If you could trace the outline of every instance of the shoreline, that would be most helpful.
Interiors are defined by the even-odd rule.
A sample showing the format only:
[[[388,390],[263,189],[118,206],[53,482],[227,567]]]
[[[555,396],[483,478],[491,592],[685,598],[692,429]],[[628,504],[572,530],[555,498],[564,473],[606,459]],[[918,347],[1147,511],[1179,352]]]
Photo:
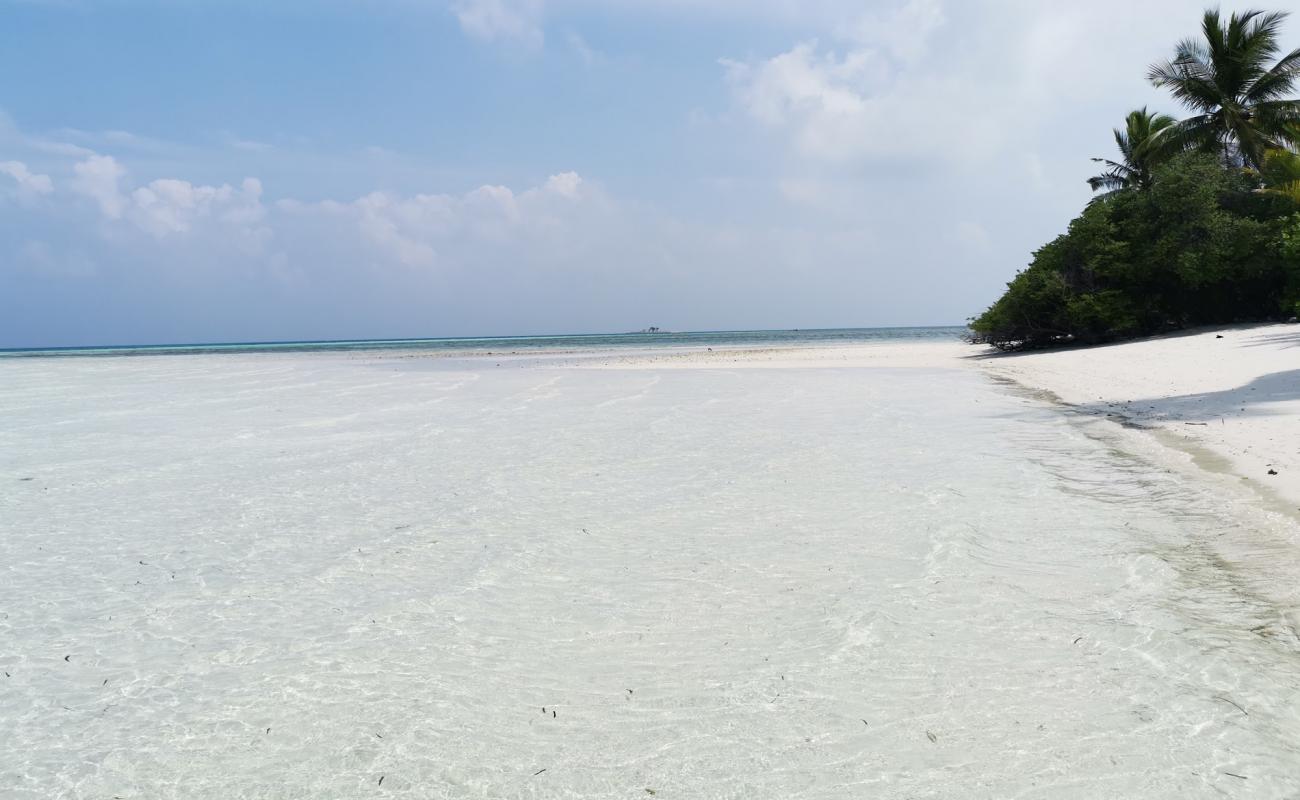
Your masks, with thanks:
[[[1229,488],[1246,489],[1270,510],[1300,522],[1300,325],[1273,323],[1208,328],[1093,347],[1023,353],[1006,353],[961,342],[896,342],[641,352],[602,351],[520,356],[538,365],[601,369],[667,368],[671,369],[800,368],[974,369],[994,379],[1010,383],[1074,414],[1112,423],[1135,450],[1165,466],[1176,467]]]
[[[657,349],[607,348],[455,353],[437,350],[272,351],[258,353],[138,354],[130,359],[254,358],[260,364],[307,358],[403,368],[418,366],[436,369],[492,368],[665,369],[759,369],[806,368],[973,369],[996,380],[1009,382],[1075,414],[1114,423],[1135,446],[1164,465],[1182,468],[1221,483],[1247,489],[1270,509],[1300,522],[1300,325],[1273,323],[1208,328],[1098,346],[1010,354],[956,340],[825,342],[680,346]]]
[[[1075,413],[1112,422],[1119,427],[1178,455],[1177,460],[1203,474],[1250,489],[1271,509],[1300,520],[1300,327],[1290,323],[1213,328],[1089,348],[1010,354],[987,354],[975,357],[985,373],[1046,394]]]
[[[502,359],[502,366],[513,363],[597,369],[667,368],[672,369],[839,368],[974,369],[996,380],[1007,381],[1073,413],[1113,423],[1133,448],[1165,466],[1178,468],[1226,488],[1246,489],[1268,509],[1300,522],[1300,325],[1275,323],[1208,328],[1094,347],[1024,353],[1005,353],[960,342],[874,342],[861,344],[681,349],[656,352],[593,351],[584,353],[523,354]]]

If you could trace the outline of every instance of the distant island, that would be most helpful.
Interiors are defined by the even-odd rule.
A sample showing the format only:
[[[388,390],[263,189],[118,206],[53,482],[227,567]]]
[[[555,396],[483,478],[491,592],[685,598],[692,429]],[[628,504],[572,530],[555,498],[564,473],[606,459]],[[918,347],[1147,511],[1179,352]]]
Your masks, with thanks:
[[[635,332],[639,334],[650,334],[671,333],[667,331],[655,326],[652,326]]]
[[[1248,11],[1223,18],[1216,9],[1204,12],[1200,36],[1179,42],[1172,60],[1152,65],[1147,76],[1193,114],[1182,120],[1141,108],[1128,114],[1124,127],[1114,131],[1118,160],[1094,158],[1104,170],[1088,182],[1098,194],[1063,234],[1034,253],[1030,265],[1014,277],[1003,296],[970,323],[972,341],[1011,350],[1106,342],[1198,325],[1265,320],[1294,320],[1300,313],[1300,100],[1294,96],[1300,73],[1300,48],[1278,58],[1280,29],[1287,13]]]

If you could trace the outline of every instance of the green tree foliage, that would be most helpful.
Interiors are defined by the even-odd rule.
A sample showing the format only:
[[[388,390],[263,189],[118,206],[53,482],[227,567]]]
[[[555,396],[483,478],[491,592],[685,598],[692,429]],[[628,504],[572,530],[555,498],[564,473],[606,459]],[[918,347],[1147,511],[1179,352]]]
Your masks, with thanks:
[[[1037,251],[1029,267],[1016,276],[1001,299],[971,323],[974,340],[1007,349],[1035,348],[1071,343],[1096,343],[1201,324],[1222,323],[1284,314],[1297,277],[1283,254],[1283,232],[1291,232],[1300,251],[1300,224],[1296,204],[1288,198],[1259,193],[1247,172],[1225,170],[1213,155],[1184,154],[1155,169],[1149,191],[1120,191],[1109,203],[1091,203],[1062,236]]]
[[[1283,307],[1292,317],[1300,318],[1300,212],[1288,219],[1282,230],[1282,262],[1286,280],[1284,292]]]
[[[1108,190],[1102,197],[1109,197],[1120,190],[1128,188],[1146,188],[1151,184],[1153,168],[1167,159],[1167,153],[1157,146],[1159,136],[1178,124],[1175,119],[1167,115],[1150,112],[1145,107],[1129,113],[1124,129],[1114,129],[1114,137],[1122,160],[1118,162],[1102,158],[1091,159],[1105,165],[1106,170],[1087,181],[1094,191]]]
[[[1300,143],[1300,101],[1291,97],[1300,74],[1300,48],[1269,64],[1280,51],[1278,35],[1287,13],[1251,11],[1231,14],[1226,23],[1216,8],[1204,13],[1201,39],[1188,39],[1178,44],[1173,60],[1152,65],[1148,76],[1155,86],[1167,89],[1195,115],[1179,123],[1169,132],[1168,145],[1177,149],[1196,148],[1214,152],[1257,168],[1266,150],[1293,147]]]
[[[1300,155],[1286,150],[1272,149],[1264,154],[1259,172],[1265,192],[1286,196],[1300,203]]]
[[[1279,58],[1278,34],[1286,13],[1242,12],[1223,19],[1216,9],[1204,13],[1201,38],[1180,42],[1174,60],[1151,67],[1150,78],[1197,114],[1180,122],[1142,108],[1127,115],[1125,129],[1114,131],[1121,161],[1102,160],[1107,170],[1088,181],[1095,191],[1108,190],[1071,223],[1067,232],[1034,253],[1030,265],[1010,282],[1004,295],[971,323],[972,340],[1010,350],[1102,342],[1196,325],[1300,316],[1300,136],[1300,100],[1292,97],[1300,78],[1300,48]]]

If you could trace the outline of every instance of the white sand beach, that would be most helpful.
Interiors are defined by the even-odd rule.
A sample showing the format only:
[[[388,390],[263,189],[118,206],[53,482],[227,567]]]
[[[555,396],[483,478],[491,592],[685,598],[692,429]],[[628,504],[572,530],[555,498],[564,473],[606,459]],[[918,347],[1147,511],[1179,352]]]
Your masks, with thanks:
[[[409,797],[1080,798],[1296,797],[1300,792],[1300,703],[1296,522],[1235,482],[1229,492],[1166,444],[1177,469],[1136,448],[1100,407],[1073,414],[1003,376],[1079,405],[1148,401],[1166,425],[1210,421],[1197,445],[1245,448],[1277,465],[1282,492],[1298,436],[1265,454],[1263,444],[1294,431],[1294,327],[1248,329],[1060,353],[984,359],[961,343],[456,358],[331,353],[7,360],[0,364],[0,782],[11,797]]]
[[[1278,497],[1289,511],[1300,512],[1300,325],[1243,326],[1162,337],[1101,347],[996,357],[983,364],[992,373],[1047,392],[1086,413],[1102,415],[1163,433],[1162,443],[1186,449],[1199,467],[1231,475],[1269,498]]]

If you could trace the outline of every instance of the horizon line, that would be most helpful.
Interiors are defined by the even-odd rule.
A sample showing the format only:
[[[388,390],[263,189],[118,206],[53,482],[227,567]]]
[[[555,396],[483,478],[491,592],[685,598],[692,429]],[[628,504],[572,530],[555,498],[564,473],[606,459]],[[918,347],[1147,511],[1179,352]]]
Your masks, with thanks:
[[[0,354],[92,350],[125,350],[144,349],[310,345],[433,342],[505,341],[514,340],[577,338],[622,336],[713,335],[743,333],[803,332],[849,331],[862,330],[914,330],[932,328],[966,328],[966,323],[956,324],[925,324],[816,328],[775,328],[733,329],[632,331],[541,334],[455,336],[355,338],[328,339],[167,342],[124,344],[95,344],[19,347],[0,347]]]

